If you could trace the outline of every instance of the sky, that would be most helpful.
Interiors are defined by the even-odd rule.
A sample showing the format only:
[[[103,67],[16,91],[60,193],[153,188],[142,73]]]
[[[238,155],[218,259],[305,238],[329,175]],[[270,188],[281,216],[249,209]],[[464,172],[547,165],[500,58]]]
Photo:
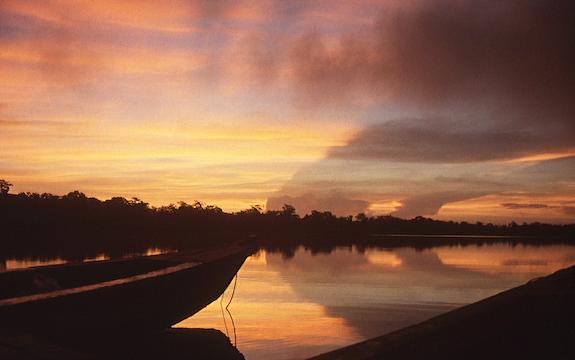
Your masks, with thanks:
[[[240,0],[90,0],[0,0],[0,177],[14,184],[12,192],[49,192],[61,195],[77,189],[102,200],[113,196],[138,197],[156,206],[196,200],[234,212],[255,205],[274,210],[289,202],[302,214],[315,209],[344,214],[392,215],[407,218],[419,215],[443,219],[505,223],[511,221],[573,222],[575,215],[575,60],[575,3],[567,0],[448,1]]]

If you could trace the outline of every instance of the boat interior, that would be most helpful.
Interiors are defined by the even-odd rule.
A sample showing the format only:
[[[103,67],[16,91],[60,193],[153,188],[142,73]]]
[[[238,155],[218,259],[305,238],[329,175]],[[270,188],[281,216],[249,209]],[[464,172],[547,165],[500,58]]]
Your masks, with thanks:
[[[83,263],[72,263],[38,267],[8,271],[0,273],[0,300],[64,289],[78,287],[132,276],[162,269],[174,265],[173,261],[163,259],[159,256],[145,257],[107,261],[98,261]]]

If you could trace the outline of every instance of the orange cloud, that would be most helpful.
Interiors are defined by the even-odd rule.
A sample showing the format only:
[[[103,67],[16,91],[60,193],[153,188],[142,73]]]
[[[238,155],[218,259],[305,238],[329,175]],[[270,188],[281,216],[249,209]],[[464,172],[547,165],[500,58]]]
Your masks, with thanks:
[[[486,222],[503,223],[513,220],[519,223],[536,221],[558,223],[569,223],[573,221],[572,214],[565,210],[566,208],[575,205],[575,197],[573,194],[559,193],[539,193],[519,192],[517,193],[505,193],[485,196],[459,202],[450,203],[443,206],[438,214],[438,218],[445,219],[453,219],[472,218]],[[537,204],[540,206],[521,206],[527,204]],[[518,204],[519,206],[505,206],[505,204]]]

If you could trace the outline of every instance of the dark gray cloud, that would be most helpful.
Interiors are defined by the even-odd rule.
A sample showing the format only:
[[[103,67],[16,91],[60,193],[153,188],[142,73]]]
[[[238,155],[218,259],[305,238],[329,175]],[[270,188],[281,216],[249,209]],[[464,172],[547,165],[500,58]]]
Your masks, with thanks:
[[[329,152],[329,157],[348,159],[373,159],[390,160],[404,162],[432,162],[453,163],[512,159],[540,153],[565,151],[575,148],[575,136],[568,132],[557,130],[552,127],[544,131],[540,129],[518,128],[492,128],[484,129],[466,128],[456,122],[451,122],[439,119],[433,118],[419,121],[407,120],[399,120],[370,126],[361,131],[344,146],[334,147]]]
[[[342,38],[337,46],[316,33],[311,33],[298,39],[292,48],[290,60],[293,67],[296,86],[308,101],[320,103],[332,101],[343,103],[349,98],[364,96],[383,104],[399,104],[417,109],[421,116],[417,118],[393,120],[383,118],[381,123],[368,126],[354,136],[346,145],[330,149],[324,162],[335,160],[367,160],[391,165],[390,172],[398,173],[397,163],[427,163],[418,170],[414,165],[405,164],[406,188],[393,190],[401,199],[402,207],[393,214],[404,217],[435,214],[444,204],[489,194],[496,194],[513,186],[519,189],[549,189],[573,178],[571,163],[573,158],[545,161],[535,165],[512,170],[512,166],[494,171],[491,181],[444,181],[448,179],[462,179],[466,166],[470,175],[485,170],[473,163],[514,159],[544,153],[573,151],[575,147],[575,103],[571,99],[575,89],[575,40],[575,2],[561,0],[552,3],[528,0],[499,2],[479,1],[434,1],[398,12],[392,11],[382,14],[371,32],[352,34]],[[445,174],[414,190],[407,186],[413,177],[418,178],[434,170],[428,166],[457,163],[458,174],[447,168]],[[567,214],[572,210],[566,206],[558,209]],[[336,184],[335,174],[325,173]],[[319,165],[306,171],[316,171],[323,166]],[[449,191],[449,182],[458,188]],[[383,168],[381,179],[387,177]],[[338,175],[346,179],[347,173]]]
[[[496,2],[469,1],[430,1],[399,11],[387,11],[382,14],[371,32],[351,34],[341,37],[338,46],[328,45],[328,41],[316,33],[310,33],[299,38],[291,48],[289,59],[294,70],[296,83],[307,97],[318,99],[341,98],[357,92],[359,88],[367,89],[373,94],[426,107],[463,101],[484,104],[488,101],[497,103],[499,108],[507,110],[529,109],[529,115],[553,115],[553,119],[546,120],[570,121],[575,110],[571,96],[575,89],[575,72],[571,66],[575,61],[575,3],[568,0],[548,2],[533,0]]]
[[[567,215],[575,216],[575,207],[571,206],[564,206],[562,205],[558,206],[554,206],[545,204],[519,203],[502,203],[501,206],[505,208],[513,210],[532,209],[557,209],[561,212]]]
[[[526,167],[518,171],[518,175],[524,176],[527,179],[531,179],[532,182],[543,181],[543,179],[556,178],[563,181],[575,181],[575,163],[575,156],[561,157],[563,158],[551,159],[546,161],[542,161],[532,165],[533,166]]]
[[[575,89],[575,9],[575,2],[563,0],[548,2],[534,0],[497,2],[469,1],[434,1],[397,11],[391,10],[383,13],[370,32],[351,34],[342,37],[336,47],[316,32],[301,37],[291,46],[290,59],[296,86],[307,101],[323,103],[333,101],[343,104],[348,97],[368,97],[377,102],[399,104],[413,108],[423,115],[417,119],[401,119],[369,126],[359,133],[345,146],[331,149],[329,156],[346,159],[376,159],[409,162],[444,162],[453,163],[511,159],[547,152],[561,152],[575,149],[575,102],[571,100]],[[454,112],[452,108],[468,109],[462,113]]]
[[[502,203],[501,206],[508,209],[536,209],[549,208],[549,206],[545,204],[532,204],[512,203]]]

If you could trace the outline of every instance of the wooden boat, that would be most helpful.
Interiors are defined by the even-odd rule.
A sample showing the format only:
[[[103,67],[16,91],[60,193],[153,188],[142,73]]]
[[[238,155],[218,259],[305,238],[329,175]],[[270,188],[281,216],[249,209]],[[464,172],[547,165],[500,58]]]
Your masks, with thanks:
[[[249,246],[237,244],[227,246],[223,249],[205,249],[201,251],[168,254],[119,260],[47,266],[0,273],[0,328],[45,333],[80,331],[115,333],[127,329],[145,332],[164,329],[194,314],[218,298],[225,290],[252,250]]]

